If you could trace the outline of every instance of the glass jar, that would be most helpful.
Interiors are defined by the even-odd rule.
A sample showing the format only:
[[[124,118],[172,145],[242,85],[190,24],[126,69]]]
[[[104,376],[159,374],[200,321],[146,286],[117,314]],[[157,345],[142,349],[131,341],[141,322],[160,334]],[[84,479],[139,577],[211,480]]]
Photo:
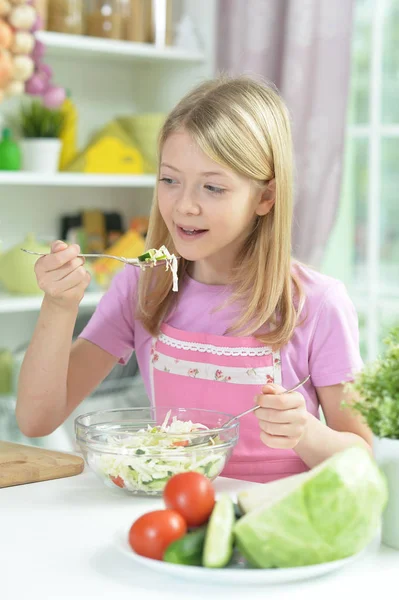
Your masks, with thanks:
[[[124,27],[124,39],[135,42],[148,43],[152,43],[153,39],[152,12],[152,0],[120,0],[122,4],[122,11]]]
[[[51,31],[63,33],[80,35],[84,33],[83,10],[83,0],[50,0],[48,4],[48,22],[47,29]]]
[[[158,46],[173,45],[173,0],[166,0],[159,2],[156,0],[118,0],[121,2],[124,27],[124,39],[135,42],[150,43],[154,43]]]
[[[46,30],[48,25],[47,23],[48,17],[48,0],[35,0],[34,5],[35,8],[41,20],[42,27],[40,27],[44,30]]]
[[[114,39],[123,39],[123,21],[121,8],[118,0],[92,0],[88,2],[86,17],[86,33],[90,36]]]

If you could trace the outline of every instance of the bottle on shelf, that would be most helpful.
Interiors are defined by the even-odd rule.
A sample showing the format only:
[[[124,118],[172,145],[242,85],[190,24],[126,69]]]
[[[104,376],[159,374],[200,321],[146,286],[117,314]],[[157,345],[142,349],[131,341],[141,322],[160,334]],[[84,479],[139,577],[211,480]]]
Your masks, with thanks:
[[[21,168],[21,153],[20,148],[16,141],[12,139],[11,129],[4,128],[2,134],[2,138],[0,142],[0,171],[19,171]]]
[[[41,20],[41,23],[43,30],[46,30],[48,25],[48,15],[49,1],[47,0],[35,0],[34,5],[35,9],[39,16]]]
[[[151,0],[120,0],[121,5],[123,28],[123,39],[133,42],[146,43],[150,43],[153,41],[152,36],[152,4]]]
[[[123,28],[122,34],[123,39],[135,42],[148,43],[154,44],[158,47],[168,46],[173,45],[173,0],[119,0],[121,8]]]

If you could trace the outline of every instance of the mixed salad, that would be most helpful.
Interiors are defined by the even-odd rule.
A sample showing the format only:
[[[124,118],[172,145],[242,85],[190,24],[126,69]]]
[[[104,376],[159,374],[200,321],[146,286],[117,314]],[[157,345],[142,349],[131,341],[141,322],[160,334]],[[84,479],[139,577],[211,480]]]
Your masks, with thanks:
[[[181,421],[174,416],[169,424],[170,414],[169,410],[162,425],[153,427],[149,424],[146,429],[141,429],[134,433],[108,434],[105,440],[110,453],[97,454],[89,452],[88,461],[93,470],[118,486],[133,492],[144,492],[148,494],[155,494],[162,491],[167,481],[175,474],[187,471],[196,471],[212,479],[222,471],[226,458],[226,449],[219,446],[224,442],[218,437],[211,439],[205,444],[194,446],[189,454],[186,449],[193,434],[209,429],[205,425],[188,421]]]
[[[173,285],[172,290],[178,292],[178,277],[177,273],[178,269],[178,263],[177,259],[175,255],[170,253],[167,248],[163,245],[160,249],[150,249],[146,252],[140,256],[138,258],[140,262],[148,264],[148,263],[152,263],[156,266],[157,261],[165,261],[166,266],[166,270],[170,270],[172,274],[173,280]]]

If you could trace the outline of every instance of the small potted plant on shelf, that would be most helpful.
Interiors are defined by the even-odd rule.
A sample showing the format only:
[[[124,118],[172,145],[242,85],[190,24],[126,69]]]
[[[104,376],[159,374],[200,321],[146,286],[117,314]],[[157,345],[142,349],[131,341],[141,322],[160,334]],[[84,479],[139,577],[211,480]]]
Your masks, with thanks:
[[[347,390],[355,392],[355,400],[348,404],[353,410],[361,414],[373,433],[373,446],[375,458],[387,481],[389,498],[387,506],[383,515],[382,532],[382,541],[387,545],[399,550],[399,326],[392,329],[384,342],[386,350],[383,356],[365,366],[363,370],[356,375],[354,381],[347,385]]]
[[[28,171],[52,173],[58,171],[61,146],[60,136],[64,121],[64,116],[61,110],[46,108],[39,99],[22,105],[18,115],[14,122],[21,135],[22,167],[24,171]]]

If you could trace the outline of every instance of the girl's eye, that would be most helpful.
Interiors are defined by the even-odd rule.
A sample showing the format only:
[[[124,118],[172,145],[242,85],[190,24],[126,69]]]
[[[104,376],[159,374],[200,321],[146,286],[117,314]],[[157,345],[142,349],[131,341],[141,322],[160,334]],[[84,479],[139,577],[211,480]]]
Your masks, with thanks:
[[[167,177],[163,177],[158,180],[161,182],[163,182],[167,184],[168,185],[172,185],[173,183],[177,183],[175,179],[174,181],[172,178]]]
[[[225,192],[226,190],[222,188],[217,187],[210,185],[206,185],[205,188],[212,193],[217,194],[221,194]]]

